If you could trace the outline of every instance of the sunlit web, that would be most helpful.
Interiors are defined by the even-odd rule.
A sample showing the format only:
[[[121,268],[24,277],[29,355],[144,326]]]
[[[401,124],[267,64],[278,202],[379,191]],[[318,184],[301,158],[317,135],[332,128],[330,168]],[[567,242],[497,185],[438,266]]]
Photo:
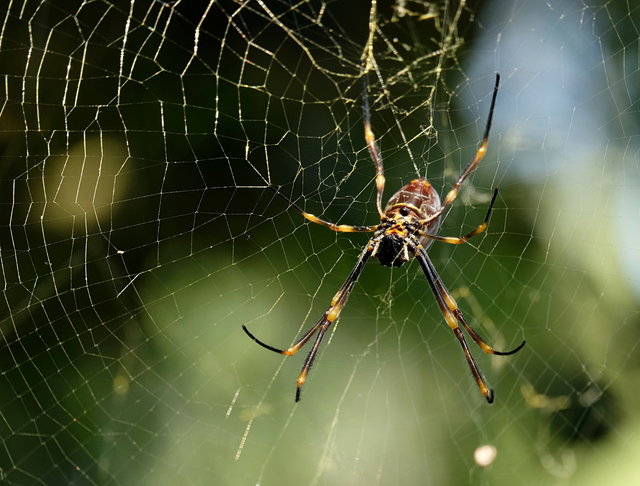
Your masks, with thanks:
[[[3,192],[0,264],[3,293],[0,414],[0,476],[3,484],[548,484],[632,484],[637,475],[638,400],[640,257],[640,172],[637,159],[638,6],[615,0],[599,6],[579,1],[393,2],[165,1],[95,2],[9,1],[0,12],[0,143]],[[387,173],[386,197],[415,177],[427,177],[443,196],[478,147],[496,71],[503,77],[487,156],[465,184],[442,226],[443,235],[464,234],[481,222],[494,187],[501,188],[488,231],[466,246],[432,245],[429,255],[470,322],[496,347],[505,349],[527,338],[527,347],[511,358],[489,357],[472,348],[497,396],[492,406],[481,397],[416,261],[392,270],[370,261],[306,382],[303,400],[294,405],[294,388],[302,357],[283,358],[258,347],[240,329],[244,323],[268,342],[286,347],[321,315],[367,241],[367,235],[339,234],[309,223],[270,190],[270,185],[303,209],[340,224],[377,224],[374,171],[363,135],[362,76],[367,73],[374,125]]]

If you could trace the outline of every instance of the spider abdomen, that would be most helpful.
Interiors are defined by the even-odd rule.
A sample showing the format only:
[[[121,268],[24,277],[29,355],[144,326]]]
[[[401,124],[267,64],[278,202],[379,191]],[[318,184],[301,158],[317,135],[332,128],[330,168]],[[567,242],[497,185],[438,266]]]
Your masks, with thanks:
[[[390,198],[384,210],[385,216],[395,219],[399,215],[405,218],[409,216],[409,212],[413,212],[417,219],[425,219],[437,212],[441,207],[440,197],[428,180],[423,178],[419,178],[413,180],[398,191]],[[435,218],[432,223],[439,223],[439,218]]]
[[[385,217],[388,221],[392,221],[403,229],[404,234],[395,236],[406,236],[410,233],[420,232],[424,234],[436,235],[439,229],[441,218],[439,216],[431,220],[428,219],[441,210],[441,203],[439,195],[427,179],[419,178],[413,180],[396,192],[389,200],[384,210]],[[433,240],[418,236],[417,241],[426,249]],[[385,238],[389,232],[385,232]]]

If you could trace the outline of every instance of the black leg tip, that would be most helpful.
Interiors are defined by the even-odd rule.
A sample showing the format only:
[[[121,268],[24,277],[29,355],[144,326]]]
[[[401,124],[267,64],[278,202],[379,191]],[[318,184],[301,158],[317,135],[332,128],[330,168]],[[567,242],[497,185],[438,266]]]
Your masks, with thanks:
[[[526,340],[523,340],[521,344],[510,353],[511,354],[513,354],[519,351],[525,346],[526,342]]]
[[[274,347],[262,342],[249,331],[247,327],[246,327],[243,323],[242,328],[247,335],[254,341],[261,346],[271,351],[281,354],[286,354],[286,350],[282,350]]]
[[[506,352],[494,351],[495,352],[493,354],[497,355],[506,356],[511,355],[516,353],[522,349],[526,343],[526,340],[522,340],[524,341],[514,349]]]
[[[493,390],[489,389],[487,396],[486,394],[486,399],[489,404],[492,404],[494,400],[494,394]]]

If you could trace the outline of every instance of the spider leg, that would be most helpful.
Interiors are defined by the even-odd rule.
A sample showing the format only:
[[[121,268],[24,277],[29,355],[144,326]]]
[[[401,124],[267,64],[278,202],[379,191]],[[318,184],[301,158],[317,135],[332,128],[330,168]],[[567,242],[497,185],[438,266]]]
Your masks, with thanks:
[[[325,226],[334,231],[339,232],[373,232],[378,229],[378,225],[370,226],[339,225],[329,222],[318,217],[310,213],[304,212],[306,211],[299,210],[304,218],[312,222],[320,225]]]
[[[488,385],[485,379],[477,365],[471,353],[464,336],[458,324],[456,317],[446,304],[445,297],[442,293],[436,282],[436,273],[427,255],[423,250],[419,250],[415,255],[424,271],[425,275],[436,298],[436,300],[445,319],[457,338],[461,346],[473,376],[481,392],[489,403],[493,402],[494,395],[493,391]]]
[[[376,205],[380,217],[384,218],[384,213],[382,209],[382,200],[385,184],[384,168],[381,153],[371,126],[371,113],[368,99],[366,78],[363,78],[364,89],[363,94],[364,130],[365,138],[370,155],[374,163],[376,170],[376,186],[377,190]],[[303,210],[292,202],[289,203],[300,212],[304,217],[310,221],[327,227],[337,232],[373,232],[378,229],[378,225],[370,226],[337,225],[322,219],[314,215]]]
[[[268,187],[278,196],[285,201],[288,205],[292,207],[308,220],[314,223],[327,227],[336,232],[373,232],[378,229],[378,225],[370,226],[339,225],[325,220],[305,211],[298,205],[285,196],[276,188],[270,185]]]
[[[484,157],[487,151],[488,141],[499,85],[500,79],[500,75],[496,72],[496,81],[494,87],[489,113],[486,124],[484,135],[481,144],[472,160],[468,165],[461,173],[451,189],[446,196],[440,209],[421,222],[423,225],[439,217],[444,211],[456,198],[464,181]]]
[[[364,84],[363,97],[364,127],[365,138],[369,152],[376,168],[376,182],[377,194],[376,203],[377,209],[381,218],[384,217],[384,213],[382,209],[382,200],[385,184],[385,180],[383,164],[381,153],[371,126],[371,115],[367,92],[368,88],[366,77],[362,79]]]
[[[479,335],[467,322],[459,308],[455,300],[442,281],[431,261],[426,257],[426,263],[430,268],[431,272],[434,277],[434,282],[443,298],[448,310],[453,313],[459,323],[461,323],[475,342],[485,353],[504,356],[514,354],[522,348],[526,344],[525,340],[512,350],[508,351],[497,351],[482,339]]]
[[[440,241],[451,244],[461,244],[467,242],[471,238],[483,232],[487,229],[490,216],[498,193],[497,187],[494,191],[492,198],[485,217],[482,223],[472,231],[465,235],[460,237],[451,237],[432,235],[422,232],[417,233],[422,237],[425,237],[433,240]]]
[[[300,373],[297,379],[296,402],[300,400],[301,393],[301,389],[312,366],[315,359],[321,342],[326,332],[337,318],[348,299],[352,290],[373,250],[371,244],[368,243],[350,274],[333,298],[329,307],[322,316],[311,329],[304,334],[297,342],[287,349],[278,349],[263,342],[258,339],[243,325],[242,327],[246,334],[257,343],[263,347],[271,351],[288,356],[296,354],[310,339],[314,334],[318,333],[313,345],[305,360]]]
[[[489,354],[504,355],[513,354],[519,350],[525,345],[524,340],[518,347],[511,351],[505,352],[496,351],[483,340],[469,325],[464,318],[455,301],[442,282],[427,254],[423,249],[418,249],[415,254],[423,270],[433,292],[442,313],[447,323],[454,333],[462,348],[473,376],[481,392],[489,403],[493,403],[493,391],[488,385],[484,377],[478,367],[467,345],[466,340],[458,324],[459,323],[467,330],[472,338],[484,352]]]

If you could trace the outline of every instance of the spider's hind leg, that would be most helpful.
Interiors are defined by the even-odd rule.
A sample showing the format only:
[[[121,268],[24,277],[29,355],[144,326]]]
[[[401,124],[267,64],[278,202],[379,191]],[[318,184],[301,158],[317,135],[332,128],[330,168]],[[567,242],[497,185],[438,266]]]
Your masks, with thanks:
[[[524,346],[525,341],[511,351],[503,352],[495,350],[480,337],[466,321],[456,302],[444,285],[424,250],[419,249],[414,253],[419,262],[431,287],[441,311],[447,323],[454,333],[462,348],[473,376],[481,392],[489,403],[493,402],[494,395],[492,390],[488,385],[469,349],[465,338],[459,325],[459,322],[465,328],[472,338],[485,353],[499,355],[507,355],[512,354],[520,350]]]

